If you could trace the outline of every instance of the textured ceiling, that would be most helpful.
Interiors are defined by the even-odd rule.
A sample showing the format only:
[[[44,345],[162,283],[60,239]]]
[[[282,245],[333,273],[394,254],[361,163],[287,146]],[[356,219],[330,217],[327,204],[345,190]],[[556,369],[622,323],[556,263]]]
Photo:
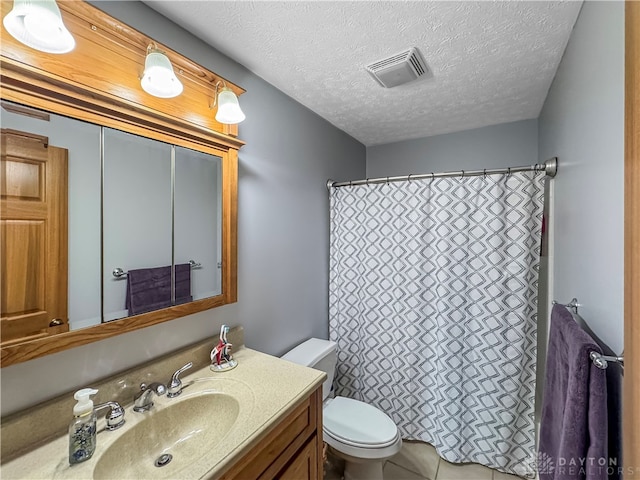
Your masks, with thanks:
[[[185,28],[366,145],[380,144],[537,117],[539,113],[580,9],[581,2],[512,1],[496,2],[364,1],[225,1],[145,0],[146,4]],[[379,86],[364,69],[366,65],[414,46],[421,51],[434,76],[390,89]]]

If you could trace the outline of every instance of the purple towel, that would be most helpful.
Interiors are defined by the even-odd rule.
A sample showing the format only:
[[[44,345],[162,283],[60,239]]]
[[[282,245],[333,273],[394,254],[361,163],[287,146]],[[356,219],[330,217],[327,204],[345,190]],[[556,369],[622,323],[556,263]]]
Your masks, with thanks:
[[[622,387],[623,373],[621,365],[617,363],[610,362],[605,370],[606,376],[608,423],[608,456],[611,462],[612,468],[609,469],[608,475],[609,480],[621,480],[623,471],[622,448]],[[604,355],[613,356],[618,355],[602,341],[591,329],[582,318],[578,316],[574,316],[577,322],[595,341],[600,347]]]
[[[192,301],[191,288],[191,265],[187,263],[188,264],[179,264],[175,265],[175,303],[176,305]]]
[[[126,307],[131,315],[135,315],[164,308],[171,306],[171,266],[130,270],[127,275]],[[175,266],[176,270],[176,287],[175,294],[176,304],[185,303],[191,301],[191,283],[190,278],[191,268],[189,264],[180,264]]]
[[[605,372],[593,365],[589,355],[592,350],[601,353],[600,347],[575,321],[572,315],[564,306],[556,305],[552,309],[539,446],[538,467],[540,480],[606,479],[608,466],[607,451],[607,400]]]

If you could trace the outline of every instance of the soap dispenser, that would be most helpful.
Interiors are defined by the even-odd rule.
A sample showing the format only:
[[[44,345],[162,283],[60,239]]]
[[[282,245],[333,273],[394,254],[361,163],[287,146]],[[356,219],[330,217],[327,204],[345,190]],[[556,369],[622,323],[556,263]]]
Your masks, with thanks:
[[[96,447],[96,416],[93,406],[93,401],[89,398],[99,392],[97,390],[89,388],[85,388],[78,391],[74,394],[74,398],[77,402],[73,409],[74,418],[69,427],[69,464],[76,464],[90,459],[94,452]]]

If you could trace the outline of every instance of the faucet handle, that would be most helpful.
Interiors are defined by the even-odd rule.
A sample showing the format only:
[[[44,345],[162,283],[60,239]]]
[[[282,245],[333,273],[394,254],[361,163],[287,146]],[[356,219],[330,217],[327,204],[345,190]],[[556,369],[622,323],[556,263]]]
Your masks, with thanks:
[[[166,387],[162,384],[155,382],[149,384],[143,383],[140,384],[140,391],[135,398],[139,397],[143,394],[148,391],[154,391],[157,395],[161,396],[166,393]]]
[[[105,417],[106,421],[106,429],[111,431],[117,429],[122,426],[125,422],[125,411],[118,402],[113,401],[109,401],[98,405],[94,407],[94,411],[97,411],[107,407],[109,407],[109,411]]]
[[[170,398],[176,397],[182,393],[182,383],[179,377],[182,373],[189,369],[193,366],[193,362],[190,362],[185,365],[179,369],[173,374],[168,386],[168,391],[167,396]]]

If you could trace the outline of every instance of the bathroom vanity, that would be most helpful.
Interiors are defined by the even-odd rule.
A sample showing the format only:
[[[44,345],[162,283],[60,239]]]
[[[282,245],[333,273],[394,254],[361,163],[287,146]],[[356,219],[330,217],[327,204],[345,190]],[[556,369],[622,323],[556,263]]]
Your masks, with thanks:
[[[90,460],[71,466],[68,461],[68,442],[66,431],[74,401],[73,392],[2,420],[2,463],[0,471],[3,478],[99,479],[103,478],[268,479],[322,479],[322,383],[326,377],[324,373],[246,348],[241,348],[233,354],[239,366],[223,373],[210,371],[208,354],[211,344],[209,340],[92,385],[99,390],[95,403],[116,399],[125,409],[125,424],[117,430],[107,432],[103,415],[98,418],[97,449]],[[154,396],[154,405],[148,412],[140,413],[132,411],[132,401],[141,381],[165,381],[186,361],[194,361],[194,367],[183,374],[184,392],[176,397]],[[155,463],[168,453],[172,460],[159,467]]]

